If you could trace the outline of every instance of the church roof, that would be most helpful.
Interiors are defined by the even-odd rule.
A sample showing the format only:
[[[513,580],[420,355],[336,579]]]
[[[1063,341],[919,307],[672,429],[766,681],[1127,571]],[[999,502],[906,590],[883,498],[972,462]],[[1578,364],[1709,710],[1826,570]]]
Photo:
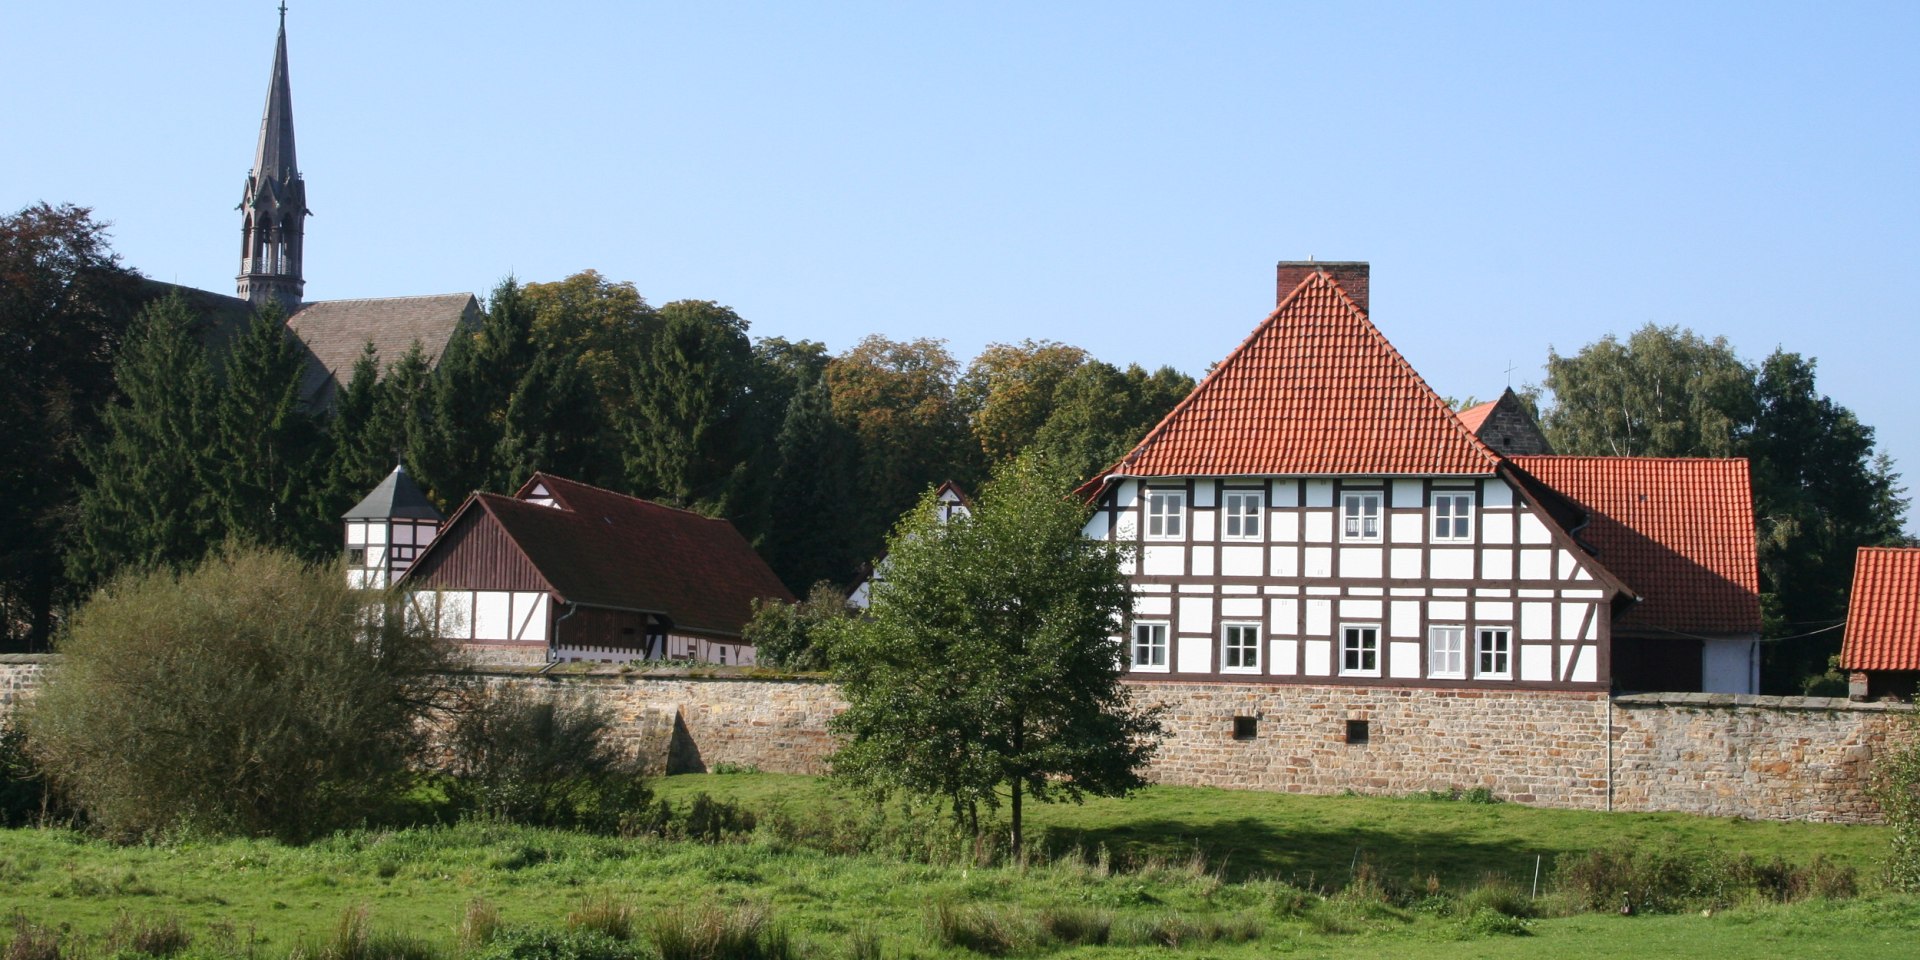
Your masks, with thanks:
[[[309,368],[302,386],[303,395],[313,402],[328,402],[333,391],[344,387],[367,342],[373,342],[383,369],[402,357],[417,340],[430,363],[438,358],[456,329],[464,323],[478,320],[478,300],[470,293],[425,296],[324,301],[305,304],[288,318],[288,326],[301,340],[309,352]]]
[[[777,599],[790,602],[795,599],[731,523],[538,472],[527,481],[517,498],[485,493],[474,494],[446,527],[450,530],[472,511],[481,511],[496,522],[563,602],[666,614],[678,628],[738,637],[751,615],[753,599]],[[457,539],[442,535],[415,564],[413,570],[430,569],[429,557],[452,548]],[[548,506],[522,499],[543,486],[556,503]]]
[[[1579,508],[1585,515],[1560,519],[1574,537],[1592,547],[1599,562],[1643,598],[1617,620],[1618,630],[1652,629],[1677,633],[1756,634],[1762,629],[1749,463],[1743,459],[1669,458],[1595,456],[1516,456],[1509,462]]]
[[[1920,548],[1861,547],[1857,553],[1840,662],[1842,670],[1920,670]]]
[[[398,465],[372,491],[355,506],[342,515],[342,519],[389,519],[398,518],[440,520],[443,516],[432,504],[405,470],[404,465]]]
[[[1491,475],[1500,457],[1473,435],[1382,334],[1334,276],[1315,269],[1280,301],[1278,308],[1132,450],[1097,480],[1121,476],[1343,475]]]

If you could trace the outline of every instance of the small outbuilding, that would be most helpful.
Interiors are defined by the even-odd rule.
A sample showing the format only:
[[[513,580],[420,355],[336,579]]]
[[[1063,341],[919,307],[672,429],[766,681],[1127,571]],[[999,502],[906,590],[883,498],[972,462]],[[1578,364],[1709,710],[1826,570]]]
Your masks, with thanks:
[[[1920,682],[1920,548],[1863,547],[1858,550],[1839,667],[1849,674],[1850,699],[1861,700],[1889,697],[1912,699]]]

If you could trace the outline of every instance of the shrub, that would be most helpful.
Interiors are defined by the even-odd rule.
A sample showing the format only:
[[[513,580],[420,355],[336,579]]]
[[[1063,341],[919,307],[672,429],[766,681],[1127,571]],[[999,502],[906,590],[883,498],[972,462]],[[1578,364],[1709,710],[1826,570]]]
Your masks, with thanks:
[[[362,819],[398,794],[416,746],[415,724],[430,706],[431,674],[445,665],[445,649],[409,618],[369,608],[369,595],[348,589],[339,570],[264,548],[230,546],[189,571],[124,574],[100,590],[81,608],[57,645],[65,655],[21,717],[35,761],[100,830],[121,837],[147,836],[175,828],[301,840]]]
[[[456,708],[456,718],[447,736],[449,797],[462,808],[515,823],[615,832],[647,808],[652,796],[637,768],[610,739],[611,714],[590,698],[556,700],[535,696],[517,687],[503,687],[469,689]]]
[[[1888,856],[1885,864],[1888,884],[1896,888],[1909,891],[1920,890],[1920,718],[1910,717],[1904,728],[1905,740],[1892,745],[1877,759],[1870,792],[1880,807],[1891,834]]]
[[[1747,898],[1792,902],[1813,897],[1850,897],[1858,890],[1855,871],[1820,857],[1804,867],[1778,859],[1762,863],[1749,856],[1730,857],[1711,852],[1689,854],[1671,850],[1628,849],[1596,850],[1579,855],[1562,855],[1555,864],[1555,881],[1578,905],[1589,910],[1622,910],[1664,913],[1707,907],[1722,907]]]
[[[18,726],[0,717],[0,828],[20,827],[64,819],[66,813],[34,764],[27,748],[25,732]]]
[[[755,645],[758,662],[770,666],[799,671],[822,671],[831,667],[820,630],[823,625],[852,614],[845,592],[829,582],[823,581],[814,585],[803,600],[790,604],[777,601],[753,601],[751,618],[743,631],[743,639]]]
[[[572,929],[561,931],[526,929],[508,929],[500,932],[483,948],[467,955],[467,960],[637,960],[645,954],[636,944],[619,941],[592,930]]]

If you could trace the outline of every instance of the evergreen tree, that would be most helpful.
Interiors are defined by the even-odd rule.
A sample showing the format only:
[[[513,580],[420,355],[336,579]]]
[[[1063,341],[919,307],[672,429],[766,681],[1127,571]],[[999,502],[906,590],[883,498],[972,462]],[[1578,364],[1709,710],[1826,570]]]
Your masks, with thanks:
[[[542,349],[516,388],[507,408],[499,457],[503,477],[513,478],[498,488],[503,489],[520,482],[537,469],[585,482],[604,483],[600,466],[605,454],[600,444],[602,412],[591,380],[586,376],[576,355],[557,349]]]
[[[976,498],[972,514],[940,523],[930,494],[889,540],[887,579],[875,589],[868,615],[828,623],[828,656],[849,706],[831,724],[847,740],[832,762],[836,774],[877,793],[900,791],[945,799],[959,822],[978,829],[977,809],[1009,800],[1014,856],[1022,851],[1022,801],[1121,795],[1144,784],[1141,772],[1162,733],[1154,710],[1135,705],[1123,680],[1123,648],[1112,636],[1132,605],[1118,547],[1082,536],[1090,507],[1066,494],[1067,479],[1028,455],[1004,465]]]
[[[1193,379],[1166,366],[1151,373],[1134,364],[1123,371],[1098,360],[1082,364],[1061,381],[1054,393],[1049,417],[1036,433],[1032,446],[1070,475],[1082,481],[1114,463],[1144,437],[1146,433],[1195,388]]]
[[[632,380],[633,405],[623,413],[626,482],[641,495],[727,517],[751,539],[759,532],[762,519],[749,513],[749,459],[756,441],[751,403],[751,349],[746,335],[747,323],[728,308],[706,301],[679,301],[660,308],[661,328],[651,341]]]
[[[313,521],[336,531],[342,514],[373,488],[393,465],[393,452],[375,442],[375,419],[383,398],[377,350],[370,340],[354,364],[347,386],[337,394],[331,419],[327,421],[327,458],[322,489],[313,500]],[[339,546],[330,539],[331,547]]]
[[[790,403],[776,443],[778,465],[773,486],[779,493],[781,508],[771,516],[767,550],[770,564],[794,593],[802,594],[820,580],[844,587],[852,579],[855,565],[864,559],[855,553],[844,531],[857,499],[855,483],[857,448],[855,437],[832,415],[831,396],[822,377],[796,390]]]
[[[113,369],[118,397],[101,411],[103,437],[84,446],[81,458],[91,480],[80,490],[78,523],[68,557],[70,575],[81,584],[96,584],[123,567],[180,566],[198,561],[218,534],[216,495],[221,488],[212,457],[218,434],[214,408],[214,385],[208,356],[197,337],[198,320],[176,293],[147,307],[136,319]]]
[[[317,417],[304,404],[300,390],[307,363],[295,339],[286,329],[284,313],[276,303],[258,311],[228,351],[216,407],[220,485],[217,510],[223,534],[253,543],[284,547],[310,557],[327,556],[338,543],[332,526],[318,523],[311,502],[322,493],[325,434]]]
[[[430,380],[424,429],[411,438],[411,465],[429,496],[444,504],[456,504],[472,491],[500,489],[518,482],[508,476],[500,457],[506,414],[513,393],[533,359],[533,308],[511,276],[496,287],[488,302],[487,313],[479,330],[457,330],[450,339]]]

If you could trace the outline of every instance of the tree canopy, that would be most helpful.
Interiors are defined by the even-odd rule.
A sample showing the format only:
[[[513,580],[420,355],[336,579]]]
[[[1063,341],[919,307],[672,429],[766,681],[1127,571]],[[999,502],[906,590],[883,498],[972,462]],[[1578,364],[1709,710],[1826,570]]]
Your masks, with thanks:
[[[1153,753],[1161,732],[1156,711],[1137,705],[1122,681],[1124,651],[1113,635],[1132,606],[1130,588],[1120,570],[1121,548],[1081,535],[1090,508],[1068,496],[1070,480],[1034,455],[1005,463],[975,499],[972,513],[940,523],[931,494],[896,529],[888,543],[888,577],[875,587],[868,616],[831,622],[828,628],[830,660],[850,707],[832,721],[847,743],[833,758],[833,773],[877,793],[899,791],[941,798],[962,824],[978,829],[978,811],[1009,804],[1014,852],[1021,848],[1023,798],[1080,800],[1084,795],[1121,795],[1143,784],[1141,770]]]

